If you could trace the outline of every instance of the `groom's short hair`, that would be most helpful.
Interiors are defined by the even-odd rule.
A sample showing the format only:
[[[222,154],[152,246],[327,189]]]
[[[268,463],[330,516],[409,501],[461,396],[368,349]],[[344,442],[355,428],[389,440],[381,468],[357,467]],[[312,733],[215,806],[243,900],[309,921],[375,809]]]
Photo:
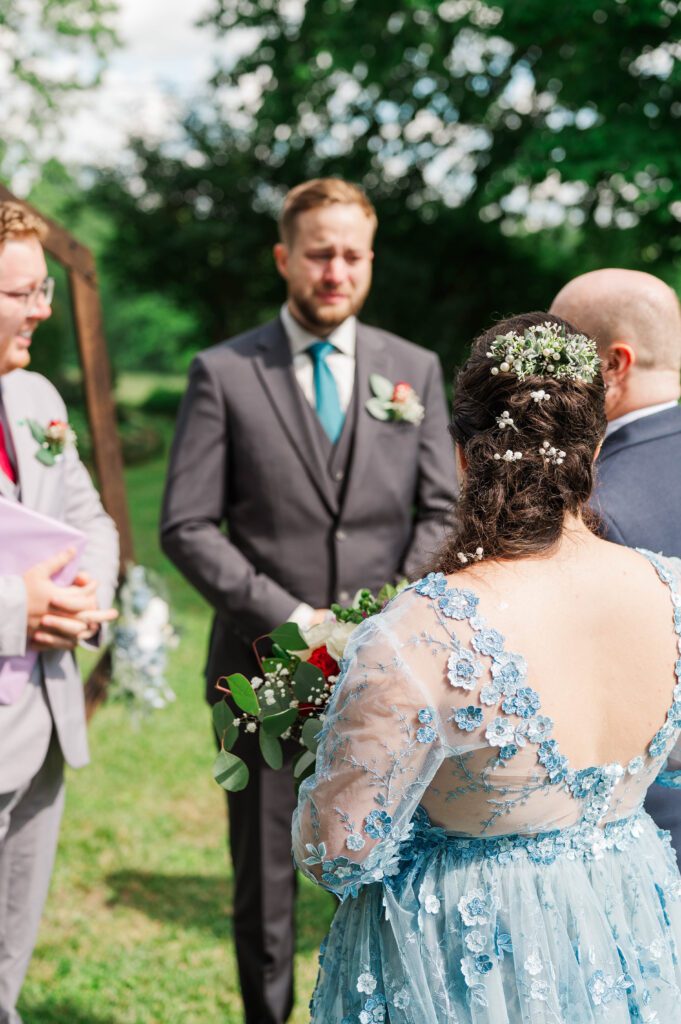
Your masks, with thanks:
[[[48,232],[47,224],[39,217],[18,202],[8,200],[0,203],[0,250],[6,241],[35,237],[41,242],[45,242]]]
[[[285,198],[279,218],[279,231],[281,241],[285,244],[291,244],[295,234],[295,222],[300,213],[311,209],[338,204],[357,204],[376,227],[377,219],[375,209],[363,189],[356,185],[338,178],[317,178],[301,183],[289,191]]]

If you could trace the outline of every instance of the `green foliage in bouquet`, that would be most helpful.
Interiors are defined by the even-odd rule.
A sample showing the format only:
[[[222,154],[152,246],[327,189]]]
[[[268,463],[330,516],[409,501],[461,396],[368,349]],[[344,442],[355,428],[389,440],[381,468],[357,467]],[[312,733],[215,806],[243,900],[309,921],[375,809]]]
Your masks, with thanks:
[[[271,655],[259,659],[263,676],[249,680],[238,672],[219,681],[218,688],[228,696],[236,710],[223,699],[213,707],[213,722],[221,747],[213,767],[213,777],[226,790],[234,792],[244,789],[249,781],[248,767],[232,750],[240,733],[257,734],[260,750],[266,763],[276,771],[282,767],[284,755],[282,741],[289,740],[298,743],[301,749],[294,759],[294,776],[298,783],[313,772],[319,736],[323,726],[323,716],[338,679],[342,654],[348,639],[355,627],[367,618],[378,613],[406,584],[406,580],[395,586],[386,584],[375,597],[369,589],[360,590],[349,608],[331,605],[333,618],[304,632],[291,621],[279,626],[264,638],[271,641]]]

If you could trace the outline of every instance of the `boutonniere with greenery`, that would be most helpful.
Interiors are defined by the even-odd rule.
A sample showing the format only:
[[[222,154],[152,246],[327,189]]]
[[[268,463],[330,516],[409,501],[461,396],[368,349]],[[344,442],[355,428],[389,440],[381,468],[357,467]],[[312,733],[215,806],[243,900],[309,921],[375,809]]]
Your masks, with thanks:
[[[37,460],[47,466],[53,466],[63,454],[67,446],[76,444],[77,439],[75,431],[66,422],[59,420],[51,420],[45,428],[35,420],[29,420],[25,421],[39,447],[35,454]]]
[[[417,425],[422,421],[426,411],[412,385],[402,380],[394,384],[382,375],[374,373],[370,375],[369,381],[373,396],[366,402],[366,409],[374,417],[382,421],[401,421]]]

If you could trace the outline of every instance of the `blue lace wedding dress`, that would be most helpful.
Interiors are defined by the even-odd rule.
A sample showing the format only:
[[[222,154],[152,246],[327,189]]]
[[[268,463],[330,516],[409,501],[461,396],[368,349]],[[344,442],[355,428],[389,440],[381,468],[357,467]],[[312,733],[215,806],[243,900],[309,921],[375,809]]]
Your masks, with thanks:
[[[608,763],[573,771],[553,734],[553,721],[542,713],[541,694],[531,687],[523,655],[505,649],[505,638],[478,614],[479,598],[470,590],[453,587],[442,574],[429,574],[354,632],[321,736],[315,775],[303,784],[294,821],[294,853],[299,867],[342,900],[321,953],[319,979],[310,1005],[313,1024],[579,1024],[681,1021],[681,967],[676,939],[681,940],[681,879],[667,838],[641,808],[645,792],[674,750],[681,725],[681,657],[670,669],[670,710],[646,749],[626,764]],[[671,592],[670,618],[681,639],[681,562],[645,553]]]

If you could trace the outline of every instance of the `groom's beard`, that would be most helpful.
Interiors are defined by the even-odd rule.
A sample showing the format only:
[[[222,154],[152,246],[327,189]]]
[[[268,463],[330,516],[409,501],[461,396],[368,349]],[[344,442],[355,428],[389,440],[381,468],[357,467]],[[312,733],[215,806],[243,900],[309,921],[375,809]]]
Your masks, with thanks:
[[[369,283],[363,291],[347,297],[347,301],[336,305],[324,305],[323,296],[310,299],[296,295],[291,295],[295,308],[299,314],[298,318],[311,333],[318,334],[328,334],[349,317],[358,314],[365,302],[369,289]]]

